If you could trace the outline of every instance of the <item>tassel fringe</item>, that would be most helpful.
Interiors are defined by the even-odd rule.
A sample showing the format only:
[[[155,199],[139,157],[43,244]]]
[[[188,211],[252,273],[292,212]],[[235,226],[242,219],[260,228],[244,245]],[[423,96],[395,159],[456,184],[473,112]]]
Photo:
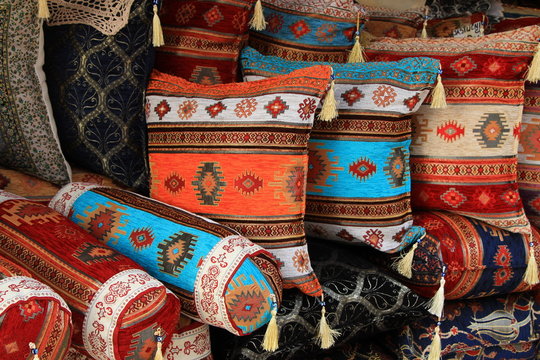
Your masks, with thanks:
[[[316,341],[320,345],[321,349],[327,349],[333,346],[335,342],[335,340],[341,333],[337,330],[331,329],[327,321],[326,316],[326,311],[324,299],[324,295],[321,300],[321,307],[322,305],[321,314],[321,318],[318,327],[318,331]]]
[[[536,83],[540,78],[540,44],[539,42],[536,48],[535,53],[526,75],[526,80],[530,82]]]
[[[538,264],[535,257],[534,242],[529,242],[529,255],[527,267],[524,276],[523,281],[530,285],[534,285],[539,283]]]
[[[323,102],[321,110],[318,116],[318,119],[324,121],[330,121],[334,119],[338,116],[337,106],[337,102],[335,98],[335,82],[333,74],[332,79],[329,90],[328,90]]]
[[[162,345],[163,341],[162,330],[161,328],[158,328],[154,333],[156,344],[157,342],[157,347],[155,357],[154,355],[154,360],[163,360],[163,356]]]
[[[155,47],[159,47],[163,45],[164,45],[164,39],[163,32],[160,20],[158,14],[158,7],[156,3],[154,3],[153,8],[153,46]]]
[[[441,356],[441,348],[440,327],[440,322],[438,322],[436,327],[435,329],[435,333],[431,344],[429,350],[430,352],[428,356],[428,360],[439,360]]]
[[[425,39],[428,38],[427,33],[427,18],[425,21],[424,19],[423,26],[421,34],[421,38]]]
[[[441,319],[444,306],[445,296],[444,298],[445,275],[444,268],[441,279],[439,287],[433,298],[427,303],[429,307],[427,311]]]
[[[38,350],[35,343],[31,342],[30,341],[29,346],[30,350],[33,355],[32,360],[39,360]]]
[[[50,17],[50,14],[47,3],[47,0],[38,0],[38,18],[47,19]]]
[[[439,73],[437,77],[437,81],[436,85],[433,90],[432,95],[432,99],[430,107],[435,109],[439,109],[446,108],[447,106],[445,92],[441,77],[442,70],[439,70]]]
[[[251,29],[253,29],[257,31],[260,31],[265,30],[267,23],[266,23],[263,10],[261,0],[257,0],[256,4],[255,4],[253,16],[249,23]]]
[[[362,45],[361,45],[360,41],[360,37],[358,33],[355,37],[355,42],[351,51],[348,58],[348,63],[363,62],[365,62]]]
[[[279,348],[279,334],[276,317],[277,315],[277,305],[274,294],[272,296],[271,313],[271,318],[267,326],[263,341],[263,350],[272,352],[275,351]]]
[[[416,250],[420,241],[417,241],[406,253],[401,255],[399,259],[392,264],[392,268],[402,275],[408,278],[412,278],[412,265],[414,257],[415,250]]]

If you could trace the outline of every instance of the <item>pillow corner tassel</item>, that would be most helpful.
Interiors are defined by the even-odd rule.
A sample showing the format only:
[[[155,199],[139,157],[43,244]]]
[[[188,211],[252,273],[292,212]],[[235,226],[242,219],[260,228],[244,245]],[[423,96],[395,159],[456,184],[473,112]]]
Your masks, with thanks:
[[[265,351],[274,352],[279,348],[279,332],[277,324],[277,304],[276,299],[273,293],[271,296],[271,318],[267,326],[266,332],[265,332],[262,346]]]
[[[155,340],[157,345],[156,352],[155,357],[154,355],[154,360],[163,360],[163,354],[162,347],[164,336],[163,338],[161,326],[160,328],[159,326],[154,333]]]
[[[320,345],[321,349],[327,349],[333,346],[335,342],[336,338],[340,336],[340,332],[337,330],[331,328],[328,323],[326,317],[326,305],[324,301],[324,294],[322,294],[320,303],[322,308],[321,311],[321,318],[318,326],[318,330],[316,339],[318,344]]]
[[[261,0],[257,0],[257,1],[254,7],[254,10],[252,18],[249,23],[251,29],[258,31],[262,31],[266,29],[267,21],[266,23],[262,5]]]
[[[540,81],[540,42],[539,42],[536,47],[534,56],[529,67],[527,71],[526,78],[527,81],[534,83],[538,82],[539,79]]]
[[[430,108],[436,109],[440,109],[447,108],[447,105],[445,91],[444,87],[442,83],[442,79],[441,74],[442,74],[442,70],[443,69],[439,68],[437,78],[437,82],[433,90],[432,95],[432,99],[431,103]]]
[[[412,269],[415,252],[423,238],[424,238],[425,234],[416,241],[408,251],[401,254],[399,258],[392,264],[392,268],[402,275],[407,278],[412,278]]]
[[[337,102],[335,98],[335,77],[332,72],[330,86],[324,99],[322,105],[321,110],[318,116],[318,119],[324,121],[331,121],[338,116],[337,106]]]
[[[31,342],[29,344],[30,351],[32,355],[33,355],[32,360],[40,360],[39,357],[39,352],[38,348],[37,348],[35,343]]]
[[[155,47],[159,47],[165,44],[164,41],[164,37],[160,19],[158,13],[159,12],[158,8],[159,0],[153,0],[153,27],[152,31],[153,35],[153,46]]]
[[[441,323],[439,318],[437,324],[435,328],[435,333],[433,337],[433,339],[429,349],[429,354],[427,360],[439,360],[441,356],[441,342],[440,331],[440,327]]]
[[[426,39],[428,38],[427,31],[428,20],[429,16],[428,15],[429,11],[429,7],[427,6],[425,6],[424,14],[424,18],[423,25],[421,33],[421,38]]]
[[[529,249],[529,254],[527,266],[524,276],[523,281],[528,284],[532,286],[538,284],[540,281],[538,271],[538,264],[536,260],[535,253],[534,242],[530,239],[533,237],[529,234],[529,243],[528,241]]]
[[[50,16],[50,14],[47,3],[47,0],[38,0],[38,18],[44,19],[48,19]]]
[[[365,58],[363,52],[363,50],[360,39],[361,30],[363,30],[364,24],[360,25],[360,10],[357,15],[357,22],[355,36],[355,41],[353,46],[349,54],[347,62],[350,63],[365,62]]]
[[[427,305],[429,306],[428,311],[433,315],[441,319],[444,306],[445,297],[444,296],[445,279],[446,273],[446,267],[444,264],[443,266],[440,283],[439,287],[433,298],[429,301]]]

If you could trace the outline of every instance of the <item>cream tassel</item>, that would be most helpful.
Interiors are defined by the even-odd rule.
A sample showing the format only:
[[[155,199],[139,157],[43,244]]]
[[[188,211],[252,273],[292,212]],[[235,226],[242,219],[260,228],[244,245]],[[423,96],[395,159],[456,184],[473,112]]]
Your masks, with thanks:
[[[423,26],[421,34],[421,38],[425,38],[424,39],[428,38],[427,31],[428,19],[428,15],[429,7],[426,6],[425,8],[424,15],[424,19]]]
[[[429,349],[430,352],[428,356],[428,360],[439,360],[441,356],[441,348],[440,327],[440,320],[437,324],[431,345]]]
[[[355,37],[355,41],[352,49],[349,55],[348,59],[348,63],[365,62],[363,51],[360,41],[360,35],[361,31],[360,24],[360,12],[358,12],[357,17],[357,23]]]
[[[333,346],[335,342],[335,340],[341,333],[337,330],[331,329],[326,319],[326,311],[324,299],[324,294],[321,297],[321,307],[322,305],[321,313],[321,317],[318,328],[317,338],[317,342],[322,349],[327,349]]]
[[[526,75],[526,80],[530,82],[536,83],[540,78],[540,44],[539,42],[536,48],[535,53]]]
[[[271,297],[272,302],[271,305],[271,317],[270,321],[267,326],[262,345],[264,350],[272,352],[278,349],[279,345],[279,334],[276,317],[277,315],[277,305],[275,295],[272,294]]]
[[[414,243],[410,249],[392,264],[392,268],[402,275],[408,278],[412,278],[412,265],[414,257],[415,251],[417,249],[418,245],[422,239],[420,239]]]
[[[266,23],[263,10],[261,0],[257,0],[256,4],[255,4],[253,16],[249,23],[251,29],[258,30],[256,31],[261,31],[265,30],[267,23]]]
[[[157,342],[157,346],[156,353],[154,359],[155,360],[163,360],[162,344],[163,342],[162,329],[160,328],[158,328],[154,333],[156,344]]]
[[[154,0],[153,11],[153,46],[155,47],[159,47],[163,45],[164,45],[164,38],[161,23],[158,14],[158,0]]]
[[[38,0],[38,18],[46,19],[50,17],[50,14],[47,3],[47,0]]]
[[[539,283],[538,265],[535,257],[535,253],[534,242],[530,240],[529,245],[529,255],[527,267],[524,276],[523,281],[530,285],[534,285]]]
[[[29,346],[30,350],[33,355],[32,360],[39,360],[39,356],[38,354],[39,350],[37,348],[35,343],[31,342],[30,341]]]
[[[330,121],[334,119],[338,116],[337,106],[337,102],[335,98],[335,78],[332,73],[330,87],[323,101],[322,107],[317,119],[324,121]]]
[[[443,264],[442,274],[439,287],[437,291],[433,297],[428,303],[428,311],[439,318],[441,319],[444,306],[445,296],[444,298],[445,275],[446,268]]]
[[[437,82],[433,90],[432,94],[432,98],[430,108],[438,109],[447,107],[445,92],[441,77],[442,71],[440,68],[437,77]]]

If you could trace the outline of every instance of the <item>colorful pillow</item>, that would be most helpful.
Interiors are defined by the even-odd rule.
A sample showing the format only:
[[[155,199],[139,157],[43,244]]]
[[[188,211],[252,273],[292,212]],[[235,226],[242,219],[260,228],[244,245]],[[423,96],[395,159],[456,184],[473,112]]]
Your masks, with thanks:
[[[54,183],[61,185],[70,181],[70,169],[61,151],[55,124],[53,118],[42,66],[44,61],[42,23],[37,17],[38,5],[37,1],[17,0],[0,0],[0,7],[1,60],[0,100],[2,104],[0,115],[0,165],[19,170]]]
[[[346,62],[349,53],[353,46],[354,40],[354,34],[357,29],[357,20],[359,12],[363,11],[361,6],[355,4],[354,0],[312,0],[307,3],[302,0],[263,0],[262,4],[267,27],[261,31],[250,30],[249,45],[266,55],[278,56],[290,60]]]
[[[353,339],[359,340],[371,338],[391,329],[399,329],[412,321],[429,315],[425,309],[427,300],[420,297],[408,288],[360,256],[362,249],[348,246],[334,246],[327,242],[310,239],[310,251],[313,258],[313,266],[323,285],[328,321],[332,328],[341,331],[332,350]],[[258,331],[243,338],[235,338],[219,329],[213,332],[212,342],[216,358],[227,360],[263,359],[313,359],[312,353],[321,351],[320,346],[313,340],[320,317],[320,304],[318,300],[294,290],[284,291],[283,303],[277,313],[277,322],[280,330],[279,339],[279,349],[274,352],[265,352],[262,347],[264,332]]]
[[[523,360],[536,358],[538,346],[538,336],[540,329],[540,293],[533,293],[513,294],[505,296],[466,301],[446,302],[444,309],[444,317],[440,323],[441,355],[441,360],[460,359],[468,360],[479,359],[518,359]],[[400,359],[426,359],[430,351],[430,346],[437,322],[432,318],[424,318],[405,327],[397,336],[393,336],[395,343],[387,346],[396,351]]]
[[[49,287],[29,277],[27,271],[5,259],[0,258],[0,344],[0,358],[4,360],[13,360],[28,359],[32,354],[31,343],[33,345],[41,359],[62,359],[67,352],[70,342],[72,333],[71,312],[64,300]]]
[[[170,0],[164,1],[160,13],[160,17],[163,30],[165,44],[156,49],[156,70],[178,76],[193,82],[207,85],[234,82],[238,81],[238,59],[240,51],[248,39],[248,24],[252,16],[255,0],[243,0],[231,2],[226,2],[215,0]]]
[[[213,360],[211,345],[209,325],[193,321],[186,318],[181,318],[181,323],[178,330],[172,335],[171,342],[164,353],[164,360]]]
[[[74,182],[62,188],[49,205],[64,214],[99,240],[141,264],[151,275],[165,282],[180,298],[183,304],[183,314],[202,322],[224,328],[237,335],[247,334],[266,324],[270,320],[272,299],[279,303],[282,285],[275,259],[268,253],[231,229],[185,211],[127,191]]]
[[[455,37],[459,38],[470,37],[477,37],[484,36],[484,32],[487,25],[487,17],[481,13],[473,13],[475,14],[441,19],[434,19],[428,20],[426,28],[427,36],[431,38],[446,37]]]
[[[332,66],[334,72],[338,117],[331,122],[316,120],[309,142],[309,167],[307,180],[306,233],[311,236],[326,239],[368,244],[382,251],[391,252],[397,251],[424,235],[423,229],[413,225],[410,201],[409,147],[411,139],[411,114],[417,110],[435,83],[438,74],[439,62],[428,58],[412,58],[398,62],[337,64],[325,63]],[[246,48],[241,55],[244,77],[247,81],[288,73],[294,70],[323,63],[293,62],[274,57],[265,56],[250,48]]]
[[[447,108],[434,109],[425,103],[414,116],[413,123],[413,140],[411,146],[412,200],[413,209],[424,209],[447,210],[488,222],[493,225],[514,232],[527,233],[531,230],[518,192],[517,179],[517,155],[519,128],[522,114],[524,77],[540,37],[540,27],[534,26],[508,32],[488,35],[478,38],[403,39],[399,41],[387,38],[372,43],[365,51],[372,61],[395,60],[415,56],[428,56],[441,60],[442,78],[446,91]]]
[[[380,7],[372,7],[366,6],[364,10],[368,13],[368,18],[365,24],[365,30],[372,35],[376,37],[407,38],[414,38],[421,27],[424,20],[424,8],[420,8],[403,10],[397,10]]]
[[[269,250],[279,261],[285,288],[297,287],[307,294],[321,296],[321,288],[312,270],[307,249],[303,222],[306,197],[305,190],[308,152],[307,145],[316,109],[330,82],[331,70],[330,66],[320,66],[296,71],[288,75],[254,82],[207,86],[192,84],[182,79],[155,72],[147,89],[149,148],[151,175],[151,197],[208,217],[230,227]]]
[[[71,309],[74,328],[72,343],[78,350],[97,359],[108,359],[112,360],[129,358],[148,359],[156,350],[155,332],[160,326],[166,335],[163,344],[165,348],[176,325],[180,310],[179,300],[159,282],[150,276],[131,260],[99,242],[59,213],[47,207],[5,192],[0,191],[0,255],[26,268],[35,279],[46,284],[66,300]]]
[[[147,139],[144,114],[144,93],[153,63],[154,55],[152,43],[152,0],[135,0],[131,8],[130,19],[127,25],[115,35],[106,36],[89,25],[67,25],[46,27],[46,67],[47,81],[51,94],[52,104],[62,146],[70,163],[110,177],[127,186],[142,192],[148,191]]]

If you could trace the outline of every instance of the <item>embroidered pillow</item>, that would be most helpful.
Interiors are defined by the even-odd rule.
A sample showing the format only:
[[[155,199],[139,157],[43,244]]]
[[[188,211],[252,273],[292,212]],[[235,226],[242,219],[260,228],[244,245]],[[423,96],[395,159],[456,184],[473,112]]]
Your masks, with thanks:
[[[307,146],[316,108],[330,82],[331,68],[326,65],[296,71],[288,75],[254,82],[207,86],[192,84],[180,78],[154,73],[147,91],[149,146],[151,173],[151,197],[208,217],[234,229],[251,240],[269,250],[278,259],[285,288],[297,287],[307,294],[322,296],[321,288],[312,270],[307,249],[303,222],[306,197],[305,189],[308,153]]]
[[[529,223],[524,213],[517,185],[517,155],[519,128],[523,106],[523,91],[525,72],[540,38],[540,27],[534,26],[509,32],[488,35],[478,38],[405,39],[398,41],[386,38],[372,43],[366,51],[370,60],[394,60],[415,56],[428,56],[441,60],[442,77],[446,90],[447,109],[432,109],[425,103],[413,117],[413,140],[411,146],[412,200],[413,209],[430,209],[447,210],[478,219],[510,231],[525,233],[530,232]]]
[[[132,6],[128,24],[114,35],[105,35],[89,25],[69,25],[46,27],[46,74],[56,121],[62,146],[70,163],[110,177],[127,186],[142,192],[148,191],[147,139],[144,114],[144,94],[154,57],[152,42],[152,0],[135,0]]]
[[[43,44],[42,21],[37,18],[38,8],[38,1],[16,0],[0,0],[0,60],[0,100],[2,104],[0,112],[0,164],[32,175],[60,185],[70,182],[70,168],[62,154],[49,100],[47,86],[42,68],[44,59]]]
[[[48,285],[63,298],[71,308],[74,329],[72,343],[79,351],[96,359],[102,359],[149,358],[156,350],[155,332],[160,326],[166,335],[171,334],[175,328],[180,311],[180,301],[159,282],[150,276],[131,260],[99,242],[59,213],[43,205],[0,191],[0,255],[27,269],[35,279]],[[165,336],[163,346],[167,347],[171,336]]]
[[[376,37],[407,38],[414,38],[421,27],[424,20],[424,8],[420,8],[404,10],[396,10],[387,8],[366,6],[365,8],[368,18],[365,24],[365,30],[370,34]]]
[[[329,62],[334,72],[338,117],[331,122],[316,120],[309,142],[309,167],[307,181],[306,230],[309,236],[332,240],[363,243],[385,252],[397,251],[423,236],[423,229],[412,225],[412,214],[410,204],[409,146],[411,139],[411,116],[419,107],[436,81],[439,65],[438,61],[427,58],[414,58],[395,62],[338,64]],[[246,48],[241,55],[244,78],[249,81],[291,72],[296,69],[323,63],[294,62],[263,55],[250,48]]]
[[[346,62],[349,53],[353,46],[358,14],[363,9],[352,0],[312,0],[308,2],[300,0],[263,0],[262,5],[266,22],[266,28],[261,31],[250,30],[249,44],[263,54],[277,56],[291,60]]]
[[[98,239],[142,265],[148,273],[166,283],[181,298],[183,313],[199,321],[226,329],[236,335],[245,335],[266,324],[271,318],[271,306],[274,297],[278,303],[281,298],[281,280],[275,259],[268,253],[231,229],[185,211],[127,191],[88,184],[74,183],[63,187],[51,202],[50,206],[63,213]]]
[[[255,0],[245,0],[226,2],[215,0],[169,0],[163,2],[160,14],[165,44],[156,49],[156,70],[184,78],[192,82],[210,85],[224,83],[236,82],[238,78],[238,59],[240,51],[248,39],[248,24],[252,16]]]
[[[210,330],[208,325],[193,321],[185,317],[181,317],[178,329],[172,336],[171,342],[164,353],[164,359],[169,360],[213,360],[211,345]]]
[[[0,340],[2,345],[0,349],[0,358],[7,360],[17,360],[30,358],[32,351],[29,345],[33,344],[40,358],[45,359],[63,359],[71,340],[72,333],[71,312],[64,300],[49,287],[29,277],[27,271],[5,259],[0,258]]]

